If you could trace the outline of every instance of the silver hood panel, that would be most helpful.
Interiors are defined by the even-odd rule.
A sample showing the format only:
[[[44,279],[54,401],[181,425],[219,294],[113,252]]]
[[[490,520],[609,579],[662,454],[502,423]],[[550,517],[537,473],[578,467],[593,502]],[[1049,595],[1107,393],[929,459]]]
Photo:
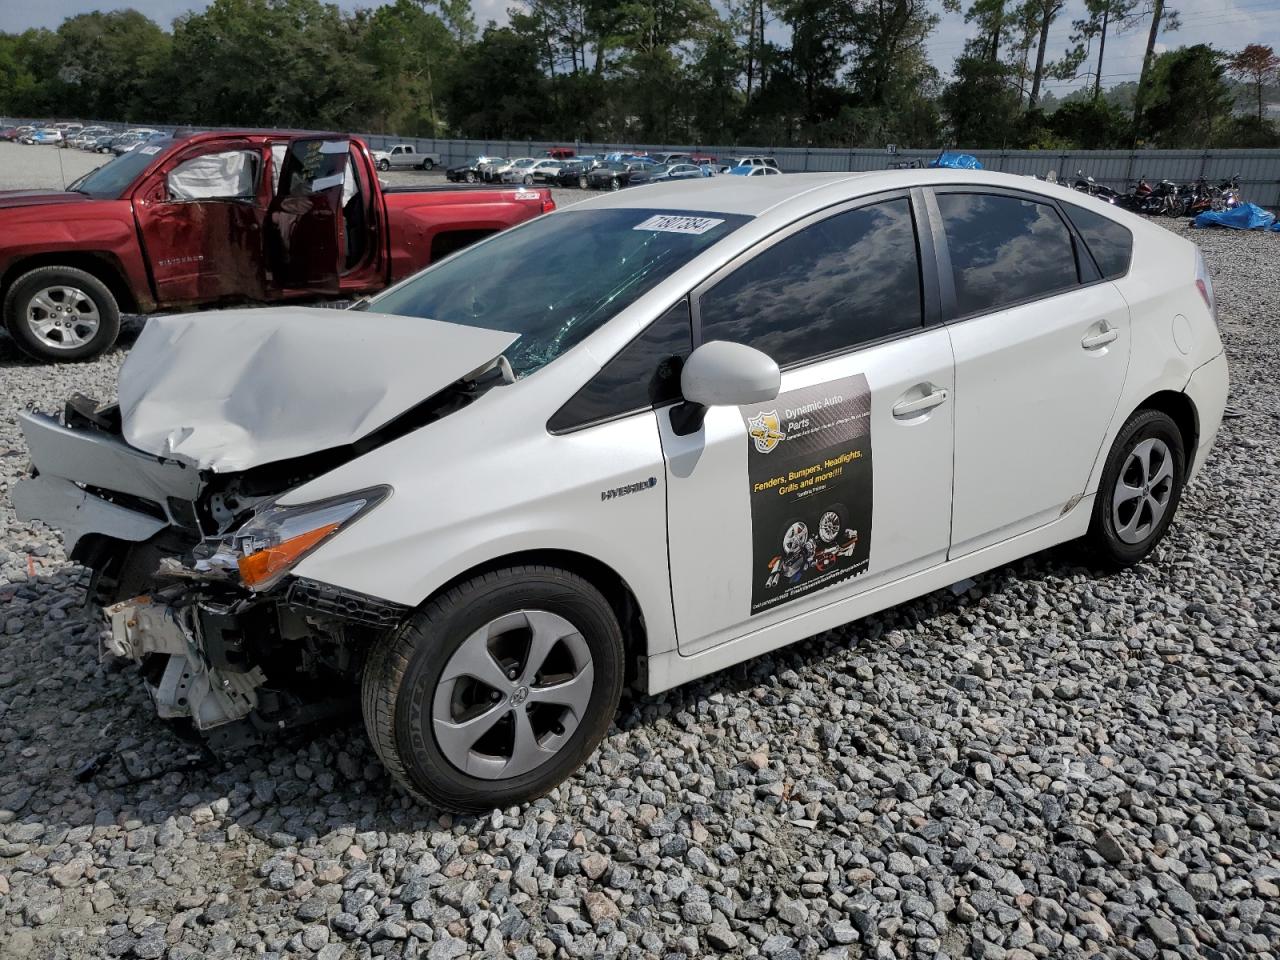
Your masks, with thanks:
[[[280,307],[168,316],[150,320],[128,356],[120,375],[119,398],[125,439],[136,449],[219,473],[234,472],[355,442],[460,378],[484,367],[504,352],[519,335],[417,318],[319,308]]]

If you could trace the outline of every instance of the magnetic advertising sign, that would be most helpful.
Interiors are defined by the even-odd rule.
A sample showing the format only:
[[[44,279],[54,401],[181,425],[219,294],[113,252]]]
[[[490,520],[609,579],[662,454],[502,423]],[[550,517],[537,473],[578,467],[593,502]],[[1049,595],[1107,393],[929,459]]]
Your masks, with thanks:
[[[866,377],[860,374],[781,394],[773,401],[741,408],[747,431],[753,556],[752,615],[864,573],[869,566],[872,518],[871,396]]]

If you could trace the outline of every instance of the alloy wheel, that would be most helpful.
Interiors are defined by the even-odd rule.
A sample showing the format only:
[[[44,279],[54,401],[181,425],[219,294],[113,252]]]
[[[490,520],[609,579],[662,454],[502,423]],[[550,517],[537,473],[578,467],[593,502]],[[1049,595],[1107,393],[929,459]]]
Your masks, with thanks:
[[[80,347],[92,340],[100,326],[101,318],[97,304],[82,290],[72,286],[58,285],[42,289],[28,300],[26,321],[33,336],[46,346],[54,350],[68,350]]]
[[[1117,537],[1126,544],[1137,544],[1148,538],[1159,525],[1168,509],[1174,488],[1173,455],[1165,442],[1157,438],[1149,438],[1137,444],[1129,454],[1117,478],[1112,497],[1112,520]]]
[[[543,610],[522,610],[499,616],[471,634],[452,654],[437,684],[432,708],[432,732],[443,755],[457,770],[482,779],[508,779],[530,772],[555,756],[583,722],[594,686],[594,667],[586,640],[566,618]]]

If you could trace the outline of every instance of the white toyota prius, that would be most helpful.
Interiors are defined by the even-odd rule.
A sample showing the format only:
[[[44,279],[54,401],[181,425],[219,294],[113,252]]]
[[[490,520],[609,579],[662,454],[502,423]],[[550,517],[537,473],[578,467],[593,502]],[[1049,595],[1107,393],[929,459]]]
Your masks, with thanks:
[[[117,403],[72,399],[58,416],[22,415],[33,471],[11,491],[18,514],[62,529],[70,556],[94,570],[93,595],[110,618],[109,652],[137,661],[158,710],[229,748],[361,706],[369,737],[388,770],[417,797],[458,810],[501,807],[543,794],[579,767],[608,730],[624,685],[652,694],[1063,542],[1082,538],[1103,567],[1137,563],[1160,541],[1218,432],[1228,381],[1210,278],[1195,246],[1162,228],[1060,186],[984,171],[917,171],[722,179],[651,186],[577,204],[474,244],[349,312],[285,307],[153,319],[123,365]]]

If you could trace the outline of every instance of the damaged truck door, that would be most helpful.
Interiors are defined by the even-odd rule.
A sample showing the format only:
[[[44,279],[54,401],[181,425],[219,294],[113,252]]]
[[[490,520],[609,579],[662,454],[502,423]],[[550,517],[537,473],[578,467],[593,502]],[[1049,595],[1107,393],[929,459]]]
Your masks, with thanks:
[[[159,302],[172,305],[194,304],[236,297],[258,301],[266,297],[263,232],[270,192],[264,181],[263,148],[246,140],[226,140],[177,151],[158,168],[136,192],[134,205],[140,234]],[[142,151],[160,152],[160,146],[137,147]]]
[[[346,245],[343,210],[347,185],[356,183],[348,170],[350,145],[347,140],[294,140],[283,154],[278,185],[269,208],[268,262],[272,272],[272,286],[280,297],[307,291],[322,295],[337,296],[340,289],[340,270]]]

